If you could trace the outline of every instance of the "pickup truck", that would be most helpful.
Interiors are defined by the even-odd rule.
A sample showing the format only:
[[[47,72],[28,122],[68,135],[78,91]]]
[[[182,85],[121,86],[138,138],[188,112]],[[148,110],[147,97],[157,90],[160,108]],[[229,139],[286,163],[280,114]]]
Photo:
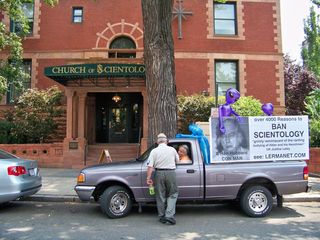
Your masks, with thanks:
[[[286,194],[293,194],[308,191],[308,168],[305,161],[296,161],[234,162],[228,162],[208,164],[204,164],[203,157],[199,143],[197,139],[185,138],[175,138],[169,140],[168,144],[177,149],[180,145],[184,144],[189,147],[189,154],[192,160],[192,164],[177,164],[176,172],[179,191],[178,203],[188,202],[197,203],[214,203],[229,200],[240,202],[240,206],[244,213],[251,217],[263,217],[270,213],[273,206],[273,201],[276,197],[278,207],[282,207],[282,196]],[[137,159],[125,162],[117,162],[98,165],[85,168],[81,170],[76,183],[75,190],[82,201],[89,201],[93,199],[99,203],[102,210],[109,218],[119,218],[128,215],[134,203],[142,204],[155,202],[155,196],[149,194],[149,190],[146,182],[147,164],[149,153],[156,146],[153,146],[144,153]]]

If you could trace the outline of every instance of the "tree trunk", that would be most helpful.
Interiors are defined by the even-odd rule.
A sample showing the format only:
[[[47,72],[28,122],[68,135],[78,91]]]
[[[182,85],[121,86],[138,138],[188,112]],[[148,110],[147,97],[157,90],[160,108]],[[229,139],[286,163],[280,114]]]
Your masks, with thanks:
[[[177,132],[177,103],[175,79],[174,48],[171,25],[172,15],[173,1],[167,0],[142,0],[142,7],[144,30],[144,58],[146,69],[146,81],[148,100],[148,107],[149,111],[148,118],[148,144],[149,146],[156,141],[157,134],[163,132],[169,137],[174,137]]]

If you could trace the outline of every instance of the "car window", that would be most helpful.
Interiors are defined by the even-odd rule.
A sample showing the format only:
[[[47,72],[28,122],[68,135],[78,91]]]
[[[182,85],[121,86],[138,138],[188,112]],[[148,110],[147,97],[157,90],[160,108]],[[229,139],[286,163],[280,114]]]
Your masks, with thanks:
[[[15,156],[2,150],[0,150],[0,159],[6,159],[15,158],[19,158]]]

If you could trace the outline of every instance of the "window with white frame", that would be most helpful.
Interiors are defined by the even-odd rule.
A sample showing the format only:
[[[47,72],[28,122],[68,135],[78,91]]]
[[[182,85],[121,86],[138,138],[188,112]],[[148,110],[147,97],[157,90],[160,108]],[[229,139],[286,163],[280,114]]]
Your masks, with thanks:
[[[83,7],[73,7],[72,12],[72,22],[75,23],[82,23],[83,21]]]
[[[217,100],[219,96],[225,96],[226,92],[228,88],[233,88],[238,89],[238,75],[239,77],[238,70],[238,61],[216,60],[215,63],[215,90],[216,98]]]
[[[214,2],[214,34],[217,35],[223,35],[232,36],[237,35],[237,24],[236,7],[236,3],[234,2],[230,2],[222,3]]]

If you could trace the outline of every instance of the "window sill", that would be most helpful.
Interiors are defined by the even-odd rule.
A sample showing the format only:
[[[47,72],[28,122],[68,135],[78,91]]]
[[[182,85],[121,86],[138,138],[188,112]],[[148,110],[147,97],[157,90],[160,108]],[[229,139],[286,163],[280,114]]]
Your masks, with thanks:
[[[245,37],[244,36],[232,35],[233,36],[229,35],[216,35],[214,36],[207,36],[208,39],[212,39],[225,40],[245,40]]]

